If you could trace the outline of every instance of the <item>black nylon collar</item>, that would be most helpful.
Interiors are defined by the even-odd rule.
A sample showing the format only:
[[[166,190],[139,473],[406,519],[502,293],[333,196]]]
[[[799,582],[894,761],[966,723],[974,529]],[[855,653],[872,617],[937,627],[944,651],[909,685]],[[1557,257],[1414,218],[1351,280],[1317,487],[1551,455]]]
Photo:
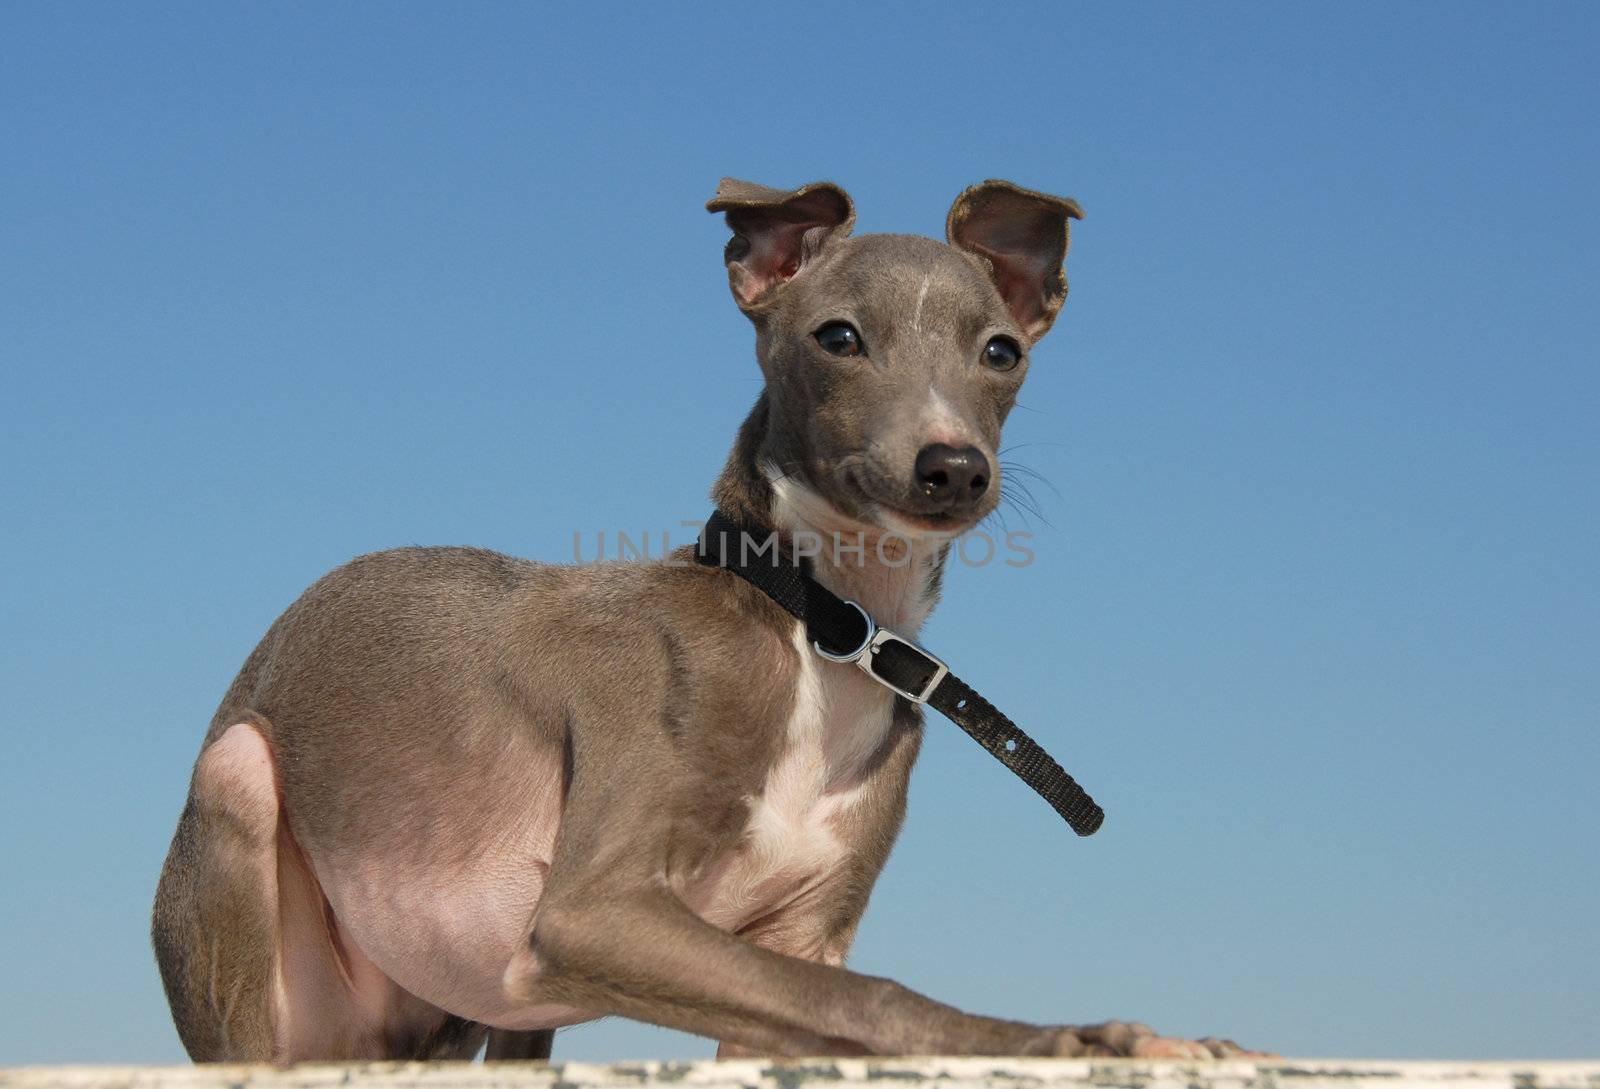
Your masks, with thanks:
[[[1105,813],[1062,767],[1024,731],[921,647],[877,626],[859,605],[841,599],[812,578],[804,560],[785,555],[773,531],[742,525],[717,509],[702,531],[695,559],[702,565],[723,567],[750,582],[806,625],[807,635],[819,653],[834,661],[853,662],[901,696],[927,703],[944,714],[1047,801],[1079,836],[1090,836],[1101,826]]]

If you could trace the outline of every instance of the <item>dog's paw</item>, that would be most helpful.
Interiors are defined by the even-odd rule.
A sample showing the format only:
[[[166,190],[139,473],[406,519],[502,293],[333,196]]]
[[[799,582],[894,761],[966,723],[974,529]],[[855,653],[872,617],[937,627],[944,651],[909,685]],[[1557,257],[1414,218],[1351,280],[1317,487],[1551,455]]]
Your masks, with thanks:
[[[1095,1025],[1066,1027],[1052,1030],[1049,1053],[1062,1057],[1122,1057],[1164,1059],[1262,1058],[1276,1057],[1268,1053],[1244,1049],[1232,1041],[1209,1037],[1193,1040],[1160,1036],[1145,1024],[1114,1021]]]
[[[1221,1039],[1214,1037],[1205,1037],[1196,1042],[1207,1048],[1213,1057],[1220,1058],[1273,1059],[1281,1058],[1279,1053],[1247,1049],[1229,1039]]]

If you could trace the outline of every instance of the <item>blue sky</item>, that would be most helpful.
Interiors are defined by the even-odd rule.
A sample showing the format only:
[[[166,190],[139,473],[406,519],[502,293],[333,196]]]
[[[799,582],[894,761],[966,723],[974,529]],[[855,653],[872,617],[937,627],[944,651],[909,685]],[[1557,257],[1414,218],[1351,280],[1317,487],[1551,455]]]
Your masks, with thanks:
[[[238,664],[274,616],[320,573],[356,553],[406,543],[466,543],[567,560],[573,531],[661,528],[704,513],[706,490],[758,385],[748,326],[726,295],[720,222],[700,209],[723,173],[784,186],[830,177],[855,195],[862,229],[937,233],[958,190],[992,175],[1080,199],[1067,310],[1039,351],[1006,442],[1046,478],[1031,567],[957,568],[926,640],[1053,750],[1109,809],[1104,831],[1082,842],[948,723],[932,722],[901,842],[880,883],[852,962],[969,1009],[1042,1021],[1138,1017],[1171,1034],[1220,1033],[1296,1055],[1514,1057],[1600,1055],[1600,853],[1595,784],[1600,765],[1600,383],[1595,328],[1600,10],[1591,5],[1070,6],[14,5],[0,13],[0,694],[0,873],[0,1062],[179,1060],[145,938],[149,899],[203,727]],[[706,1042],[613,1021],[561,1034],[559,1057],[708,1054]]]

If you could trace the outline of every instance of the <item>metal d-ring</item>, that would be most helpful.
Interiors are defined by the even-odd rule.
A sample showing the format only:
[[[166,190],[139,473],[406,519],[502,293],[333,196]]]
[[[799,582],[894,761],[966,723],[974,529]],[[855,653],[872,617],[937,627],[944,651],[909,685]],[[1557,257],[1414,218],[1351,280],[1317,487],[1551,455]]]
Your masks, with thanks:
[[[837,655],[824,650],[818,641],[813,641],[813,647],[817,654],[827,660],[839,663],[849,663],[857,661],[867,650],[871,644],[878,630],[872,618],[863,607],[853,600],[845,600],[844,604],[851,606],[860,614],[865,624],[865,634],[859,646],[845,654]]]

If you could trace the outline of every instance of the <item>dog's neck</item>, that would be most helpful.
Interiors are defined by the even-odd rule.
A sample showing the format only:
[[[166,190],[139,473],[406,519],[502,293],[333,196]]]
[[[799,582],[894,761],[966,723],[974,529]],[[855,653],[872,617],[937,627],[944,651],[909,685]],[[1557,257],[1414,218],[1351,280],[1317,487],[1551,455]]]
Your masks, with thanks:
[[[798,474],[783,472],[768,449],[769,405],[765,392],[741,428],[725,469],[711,493],[718,506],[738,522],[775,529],[785,557],[799,540],[810,559],[813,577],[834,594],[860,604],[878,623],[906,636],[914,636],[938,600],[949,543],[948,537],[905,537],[843,514]]]

